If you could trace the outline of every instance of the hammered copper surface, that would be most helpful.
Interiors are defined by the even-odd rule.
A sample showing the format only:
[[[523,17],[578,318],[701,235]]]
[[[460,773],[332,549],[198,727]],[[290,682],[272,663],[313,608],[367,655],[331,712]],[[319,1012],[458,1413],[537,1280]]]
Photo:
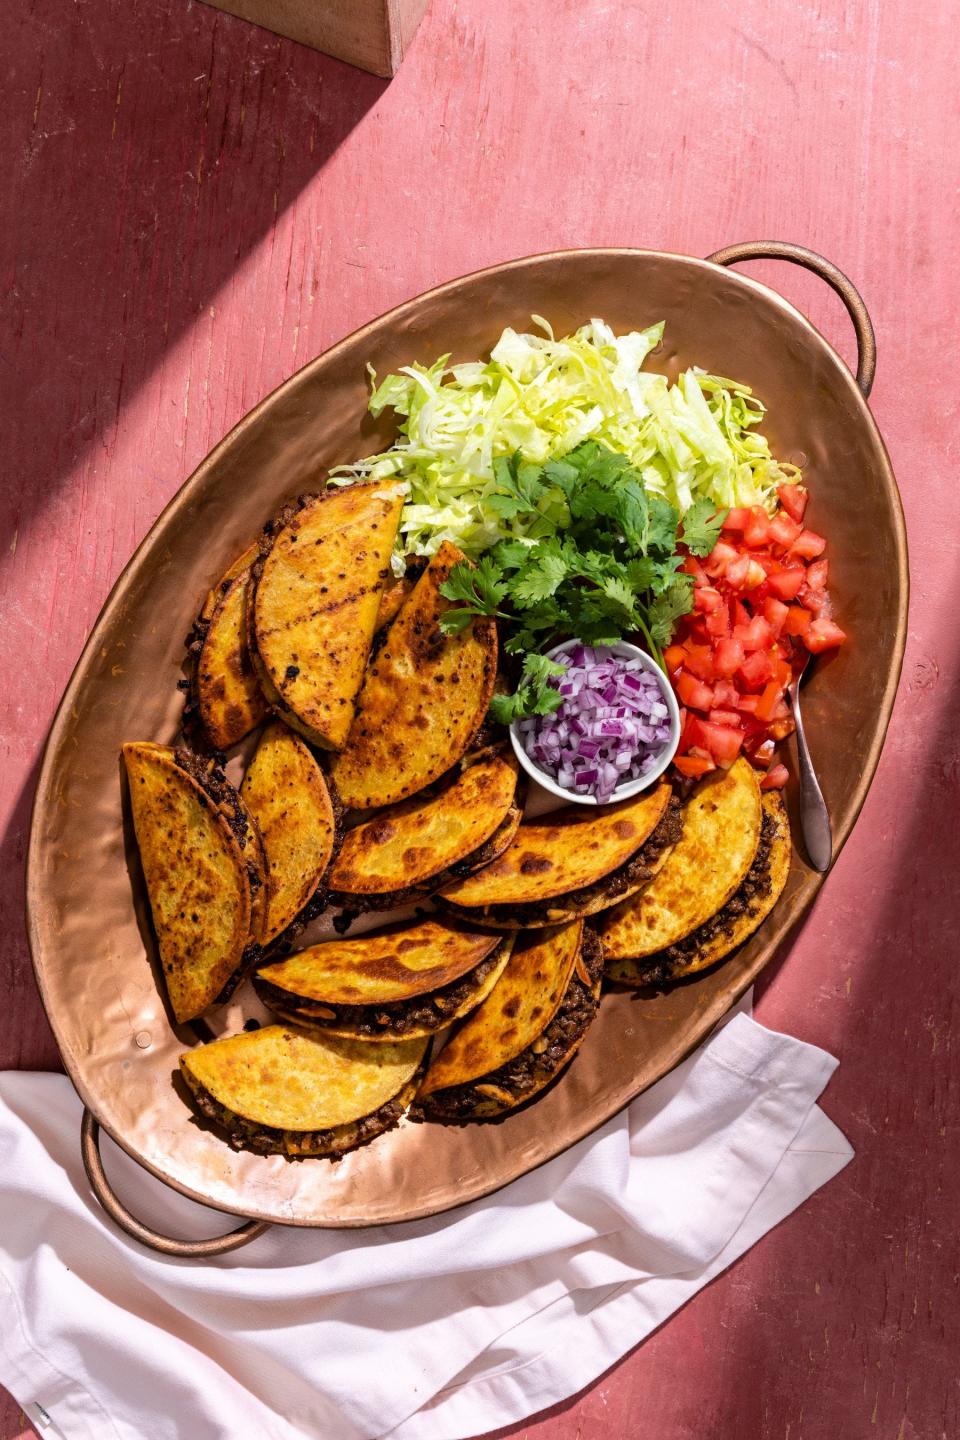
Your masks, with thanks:
[[[335,1165],[236,1154],[194,1119],[172,1083],[181,1041],[168,1020],[141,931],[147,911],[134,856],[125,850],[117,751],[124,739],[171,740],[178,729],[183,641],[200,599],[283,500],[319,483],[325,466],[369,453],[390,439],[389,427],[365,414],[367,361],[380,371],[449,351],[460,361],[486,353],[506,323],[521,327],[537,311],[562,334],[598,314],[621,330],[666,320],[664,344],[652,363],[670,373],[694,363],[751,383],[770,409],[767,430],[776,454],[804,465],[814,494],[812,521],[828,534],[836,615],[852,642],[818,669],[805,693],[805,719],[840,848],[852,828],[875,768],[894,697],[905,635],[907,564],[899,498],[881,438],[852,376],[825,340],[782,297],[744,277],[697,259],[638,251],[586,251],[549,255],[504,265],[437,289],[367,326],[309,365],[248,416],[206,460],[162,515],[113,590],[74,674],[51,732],[37,793],[28,864],[29,935],[40,986],[67,1068],[80,1094],[106,1130],[154,1174],[199,1200],[239,1214],[302,1225],[353,1226],[423,1217],[487,1193],[553,1156],[601,1124],[690,1050],[742,993],[811,902],[821,882],[796,853],[784,898],[752,942],[718,970],[654,999],[611,994],[571,1071],[534,1106],[497,1124],[459,1128],[407,1125]]]

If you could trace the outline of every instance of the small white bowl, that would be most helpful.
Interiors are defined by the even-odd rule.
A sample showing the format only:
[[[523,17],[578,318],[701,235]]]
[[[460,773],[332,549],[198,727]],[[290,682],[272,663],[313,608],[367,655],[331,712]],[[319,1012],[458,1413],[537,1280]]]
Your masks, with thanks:
[[[651,656],[637,646],[625,641],[619,641],[603,647],[623,658],[639,660],[643,668],[657,678],[663,701],[667,706],[670,722],[670,733],[656,762],[646,774],[618,785],[610,799],[601,803],[607,805],[632,797],[650,786],[660,778],[672,760],[679,744],[681,726],[678,704],[669,680]],[[530,777],[548,793],[568,803],[596,806],[600,803],[595,795],[577,793],[563,788],[527,754],[518,728],[519,722],[515,720],[510,726],[510,736],[514,752],[520,764]],[[557,660],[582,644],[579,640],[570,640],[554,647],[547,653],[550,660]]]

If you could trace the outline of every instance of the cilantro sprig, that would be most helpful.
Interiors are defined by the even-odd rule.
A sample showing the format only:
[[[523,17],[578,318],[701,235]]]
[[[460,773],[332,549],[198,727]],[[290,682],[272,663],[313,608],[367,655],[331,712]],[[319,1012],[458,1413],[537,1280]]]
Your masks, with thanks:
[[[525,714],[548,713],[560,702],[549,682],[548,662],[540,653],[552,640],[573,635],[588,645],[610,643],[633,632],[642,635],[651,654],[663,665],[661,648],[669,643],[676,621],[692,608],[693,579],[682,570],[681,540],[686,551],[699,557],[712,551],[725,517],[707,501],[698,501],[686,511],[681,532],[677,511],[661,497],[646,490],[641,473],[625,457],[591,440],[562,457],[537,466],[517,456],[495,462],[495,489],[485,502],[505,518],[524,518],[524,539],[499,542],[474,567],[466,562],[455,567],[440,593],[457,604],[443,615],[441,625],[448,634],[462,630],[476,614],[510,620],[506,651],[526,657],[517,690],[511,697],[498,696],[490,707],[493,718],[506,723]]]

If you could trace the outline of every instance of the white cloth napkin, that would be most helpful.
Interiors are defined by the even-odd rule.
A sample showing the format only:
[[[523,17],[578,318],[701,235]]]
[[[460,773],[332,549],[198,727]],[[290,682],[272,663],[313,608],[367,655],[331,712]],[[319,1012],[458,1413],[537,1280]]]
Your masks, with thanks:
[[[0,1377],[43,1434],[78,1440],[293,1440],[456,1440],[511,1423],[575,1393],[625,1353],[845,1165],[853,1151],[815,1103],[837,1062],[822,1050],[764,1029],[741,1011],[675,1070],[592,1137],[496,1195],[434,1220],[356,1232],[273,1229],[237,1253],[209,1263],[168,1260],[142,1248],[112,1227],[90,1195],[78,1154],[80,1106],[66,1078],[43,1074],[0,1074]],[[165,1189],[105,1140],[106,1166],[125,1201],[155,1227],[183,1236],[221,1233],[225,1218]]]

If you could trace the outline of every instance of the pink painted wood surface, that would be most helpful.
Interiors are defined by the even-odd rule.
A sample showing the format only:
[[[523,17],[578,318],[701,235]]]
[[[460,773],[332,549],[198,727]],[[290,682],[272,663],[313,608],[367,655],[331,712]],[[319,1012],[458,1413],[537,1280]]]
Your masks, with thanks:
[[[434,0],[400,75],[389,85],[187,0],[30,0],[7,15],[0,134],[0,393],[4,430],[1,608],[5,643],[0,791],[0,1066],[53,1067],[58,1060],[33,985],[22,927],[22,862],[35,769],[56,700],[111,583],[163,504],[206,452],[249,407],[297,367],[364,320],[438,281],[514,255],[567,245],[624,244],[702,253],[739,239],[786,238],[822,250],[861,285],[878,329],[880,364],[872,402],[904,490],[915,588],[904,680],[885,755],[859,826],[800,935],[759,988],[759,1018],[831,1049],[842,1062],[824,1103],[858,1150],[854,1164],[611,1373],[558,1411],[506,1433],[544,1440],[749,1438],[939,1440],[958,1435],[957,1077],[952,1030],[957,1001],[958,663],[957,388],[948,369],[960,322],[956,219],[960,163],[946,123],[955,110],[955,8],[949,0],[772,4],[767,0],[676,0],[662,7],[625,0]],[[838,301],[810,277],[770,264],[752,270],[789,294],[849,357],[852,342]],[[12,1400],[0,1419],[0,1440],[26,1429]]]

